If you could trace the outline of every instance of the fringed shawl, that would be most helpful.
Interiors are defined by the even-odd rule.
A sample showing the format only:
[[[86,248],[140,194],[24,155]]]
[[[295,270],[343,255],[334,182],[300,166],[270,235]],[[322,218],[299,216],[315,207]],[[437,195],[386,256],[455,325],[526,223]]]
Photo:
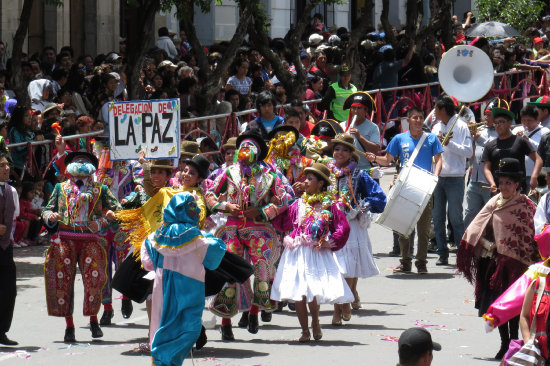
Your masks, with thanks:
[[[496,247],[496,252],[493,256],[496,260],[496,268],[490,279],[491,290],[499,291],[504,283],[511,284],[525,272],[528,266],[541,260],[534,238],[534,217],[536,206],[524,194],[517,194],[501,206],[497,204],[500,195],[493,197],[483,208],[467,228],[461,241],[457,255],[457,270],[462,273],[471,284],[477,277],[478,265],[482,249],[481,239],[486,232],[488,225],[492,225]],[[476,283],[476,295],[479,295],[479,289]]]

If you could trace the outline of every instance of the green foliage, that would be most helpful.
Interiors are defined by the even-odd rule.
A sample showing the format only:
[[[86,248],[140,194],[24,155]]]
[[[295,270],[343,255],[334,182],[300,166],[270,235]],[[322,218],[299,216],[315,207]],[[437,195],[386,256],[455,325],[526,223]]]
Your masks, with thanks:
[[[507,23],[511,25],[522,33],[534,22],[539,19],[545,6],[545,2],[540,0],[475,0],[478,22],[489,21],[497,21]]]

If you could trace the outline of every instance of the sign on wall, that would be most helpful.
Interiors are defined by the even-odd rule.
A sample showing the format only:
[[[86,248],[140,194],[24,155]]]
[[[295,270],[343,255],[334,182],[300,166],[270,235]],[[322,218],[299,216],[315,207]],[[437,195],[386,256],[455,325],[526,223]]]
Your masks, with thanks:
[[[180,157],[180,101],[177,99],[147,100],[113,102],[108,105],[109,119],[110,160],[117,160],[138,159],[140,150],[145,150],[147,159],[171,158],[175,159]]]

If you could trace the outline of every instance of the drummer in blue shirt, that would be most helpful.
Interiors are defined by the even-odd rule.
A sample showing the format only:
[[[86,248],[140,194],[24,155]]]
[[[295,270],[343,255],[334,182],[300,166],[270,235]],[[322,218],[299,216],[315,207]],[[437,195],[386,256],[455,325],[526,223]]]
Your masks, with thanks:
[[[390,142],[386,150],[386,155],[382,156],[377,156],[371,153],[367,153],[366,156],[369,162],[376,163],[383,166],[387,166],[393,161],[396,156],[400,157],[401,168],[405,165],[415,149],[423,134],[422,128],[424,119],[424,115],[423,111],[413,106],[407,113],[407,120],[409,124],[409,131],[396,135]],[[432,161],[436,162],[432,173],[438,177],[442,166],[441,156],[443,148],[439,140],[434,133],[428,133],[414,161],[414,165],[424,170],[432,172]],[[429,240],[429,235],[432,213],[432,202],[430,201],[418,221],[416,231],[418,235],[418,247],[416,257],[415,265],[419,274],[427,274],[427,251]],[[402,259],[400,260],[401,264],[393,272],[402,272],[406,273],[411,272],[412,262],[410,251],[409,239],[400,235],[399,242]]]

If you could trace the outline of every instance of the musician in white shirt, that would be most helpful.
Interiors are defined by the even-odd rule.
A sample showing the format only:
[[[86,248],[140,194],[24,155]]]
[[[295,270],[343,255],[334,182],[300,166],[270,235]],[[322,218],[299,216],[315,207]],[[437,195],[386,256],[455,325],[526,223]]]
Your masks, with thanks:
[[[490,185],[484,175],[484,163],[482,160],[483,153],[486,143],[494,139],[498,136],[493,124],[492,109],[501,105],[508,105],[505,101],[499,98],[495,98],[487,104],[484,112],[486,127],[477,130],[473,133],[474,151],[472,159],[472,171],[466,192],[466,205],[464,213],[464,224],[466,229],[474,218],[491,198],[491,191],[486,187]]]
[[[435,116],[438,121],[434,126],[432,132],[442,139],[451,130],[451,126],[456,121],[452,130],[452,135],[444,149],[442,156],[442,169],[433,196],[434,201],[433,216],[433,221],[439,259],[435,265],[448,265],[449,252],[446,241],[446,227],[447,205],[449,219],[453,229],[455,243],[459,244],[465,229],[463,218],[464,176],[466,169],[466,160],[473,155],[472,137],[467,124],[461,120],[455,112],[455,106],[452,99],[447,96],[442,96],[435,101]]]
[[[537,109],[531,105],[527,105],[520,111],[521,121],[521,125],[515,127],[512,131],[513,134],[521,136],[529,140],[534,149],[537,150],[543,134],[550,132],[550,129],[543,126],[538,122],[538,116]],[[526,186],[529,186],[534,167],[534,162],[530,157],[525,157]]]

